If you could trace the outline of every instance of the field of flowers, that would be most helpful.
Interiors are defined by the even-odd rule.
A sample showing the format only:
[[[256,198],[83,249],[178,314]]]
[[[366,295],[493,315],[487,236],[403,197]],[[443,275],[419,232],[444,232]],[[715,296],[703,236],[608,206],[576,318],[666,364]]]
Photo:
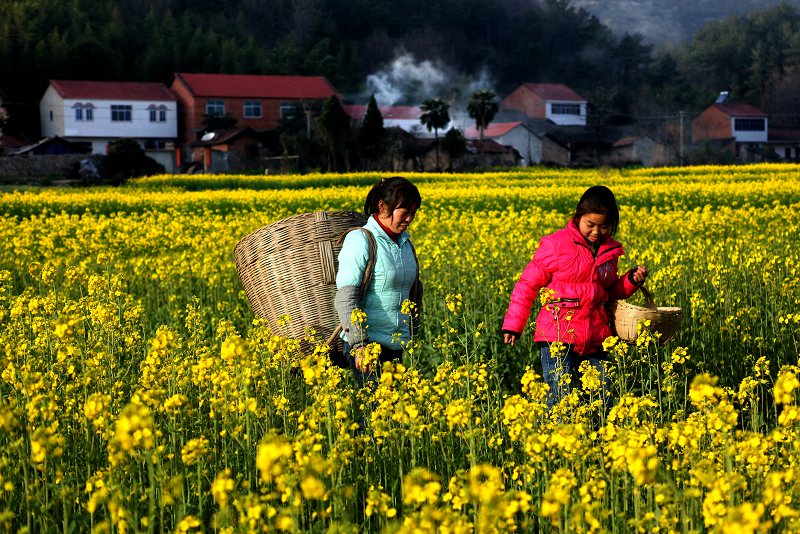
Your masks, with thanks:
[[[422,331],[408,348],[403,364],[385,364],[376,390],[357,390],[349,373],[330,366],[322,345],[313,355],[301,356],[298,343],[254,320],[234,267],[233,246],[247,233],[288,215],[317,210],[358,209],[378,174],[282,176],[159,176],[136,180],[116,189],[48,189],[0,193],[0,529],[32,532],[295,531],[593,532],[730,530],[736,532],[800,530],[800,165],[762,165],[628,170],[537,170],[475,175],[405,175],[419,186],[424,202],[411,228],[426,288]],[[503,345],[498,331],[512,286],[543,235],[563,226],[581,193],[595,183],[611,186],[621,206],[620,240],[627,249],[619,268],[645,263],[651,274],[647,284],[659,304],[684,308],[684,324],[677,337],[664,346],[645,331],[633,346],[608,339],[615,403],[604,410],[597,377],[585,372],[576,390],[551,412],[545,411],[545,390],[531,332],[514,348]]]

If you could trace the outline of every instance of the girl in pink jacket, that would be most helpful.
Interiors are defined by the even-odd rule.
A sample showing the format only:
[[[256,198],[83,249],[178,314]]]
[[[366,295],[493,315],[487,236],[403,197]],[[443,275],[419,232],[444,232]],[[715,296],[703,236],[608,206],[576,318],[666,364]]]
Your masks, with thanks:
[[[606,186],[593,186],[584,193],[566,227],[542,238],[533,259],[528,263],[511,295],[509,307],[502,327],[505,343],[514,345],[522,333],[540,289],[545,288],[542,305],[537,316],[534,339],[539,344],[544,378],[549,387],[548,406],[551,407],[570,391],[572,384],[563,384],[561,378],[563,374],[575,375],[581,361],[588,360],[600,373],[605,399],[608,388],[603,366],[605,355],[602,346],[604,339],[612,335],[605,305],[610,301],[629,298],[647,278],[647,269],[642,265],[618,277],[618,258],[624,254],[623,246],[613,238],[619,223],[619,210],[613,193]],[[551,344],[555,342],[562,342],[566,350],[551,354]]]

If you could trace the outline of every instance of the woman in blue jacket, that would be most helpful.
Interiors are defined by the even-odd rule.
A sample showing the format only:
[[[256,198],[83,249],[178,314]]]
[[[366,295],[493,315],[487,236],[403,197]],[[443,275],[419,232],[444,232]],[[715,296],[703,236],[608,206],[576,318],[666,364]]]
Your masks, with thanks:
[[[342,325],[344,353],[353,369],[359,386],[363,385],[364,374],[372,371],[363,361],[363,348],[370,343],[378,343],[381,347],[380,361],[401,360],[404,345],[412,336],[412,320],[419,321],[422,292],[416,255],[407,230],[422,202],[418,189],[404,177],[384,178],[374,185],[367,196],[364,211],[370,217],[363,228],[371,233],[376,243],[374,271],[364,294],[360,299],[360,288],[369,258],[369,241],[362,231],[352,231],[346,237],[338,257],[337,288],[335,306]],[[407,298],[416,304],[417,317],[413,318],[401,312],[401,305]],[[361,324],[351,325],[352,311],[357,308],[366,313],[366,321]]]

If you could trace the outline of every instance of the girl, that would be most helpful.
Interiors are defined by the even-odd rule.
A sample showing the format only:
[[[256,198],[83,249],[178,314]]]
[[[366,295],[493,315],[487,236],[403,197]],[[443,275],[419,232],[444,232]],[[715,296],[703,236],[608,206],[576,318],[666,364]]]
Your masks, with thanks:
[[[509,307],[502,326],[504,342],[513,346],[520,336],[529,317],[532,305],[540,289],[545,288],[544,304],[538,313],[534,338],[540,348],[544,379],[550,388],[547,403],[550,408],[570,391],[572,385],[560,383],[562,374],[574,375],[583,360],[589,361],[600,373],[604,397],[608,395],[603,363],[605,355],[602,349],[603,340],[612,334],[605,306],[609,301],[629,298],[647,278],[647,268],[639,266],[618,277],[618,258],[624,254],[622,245],[613,239],[619,223],[619,210],[613,193],[606,186],[593,186],[584,193],[566,227],[542,238],[533,258],[525,268],[511,295]],[[551,354],[551,345],[554,341],[563,343],[566,347],[557,354]]]
[[[422,287],[418,277],[418,266],[415,253],[407,230],[422,202],[418,189],[403,177],[393,177],[380,180],[367,195],[364,211],[370,217],[364,226],[375,238],[376,245],[374,271],[363,298],[359,298],[361,284],[369,256],[368,238],[360,230],[348,233],[338,257],[339,267],[336,278],[337,288],[335,304],[343,329],[342,334],[344,353],[354,372],[359,386],[363,385],[364,372],[369,374],[370,370],[362,361],[364,347],[373,341],[381,345],[380,361],[399,360],[402,355],[403,344],[411,338],[411,317],[401,313],[401,305],[407,298],[416,304],[418,314],[421,310]],[[355,307],[366,313],[366,324],[352,326],[351,315]]]

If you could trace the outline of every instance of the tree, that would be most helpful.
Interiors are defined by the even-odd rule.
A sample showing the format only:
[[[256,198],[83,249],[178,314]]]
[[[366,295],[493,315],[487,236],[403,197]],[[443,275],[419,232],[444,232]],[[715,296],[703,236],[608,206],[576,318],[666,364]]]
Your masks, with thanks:
[[[484,132],[499,110],[499,106],[495,99],[497,95],[493,91],[484,89],[476,91],[472,94],[469,102],[467,108],[469,116],[475,120],[476,127],[479,131],[480,135],[480,140],[484,141]]]
[[[342,167],[338,163],[343,160],[347,164],[346,145],[350,122],[350,118],[344,110],[338,98],[333,94],[326,102],[320,114],[315,121],[320,140],[326,150],[328,157],[328,169],[332,170]]]
[[[373,93],[369,100],[361,129],[358,136],[358,142],[361,153],[363,159],[374,162],[379,159],[383,151],[385,132],[383,118],[379,109]]]
[[[466,153],[466,142],[461,132],[455,128],[451,128],[445,135],[442,142],[442,147],[449,157],[450,161],[450,171],[455,170],[455,161],[464,154]]]
[[[428,131],[434,131],[435,137],[436,161],[437,171],[440,171],[439,156],[439,147],[438,130],[444,128],[450,122],[449,109],[449,104],[440,99],[434,98],[425,101],[421,104],[420,108],[423,113],[420,117],[421,124],[426,127]]]

